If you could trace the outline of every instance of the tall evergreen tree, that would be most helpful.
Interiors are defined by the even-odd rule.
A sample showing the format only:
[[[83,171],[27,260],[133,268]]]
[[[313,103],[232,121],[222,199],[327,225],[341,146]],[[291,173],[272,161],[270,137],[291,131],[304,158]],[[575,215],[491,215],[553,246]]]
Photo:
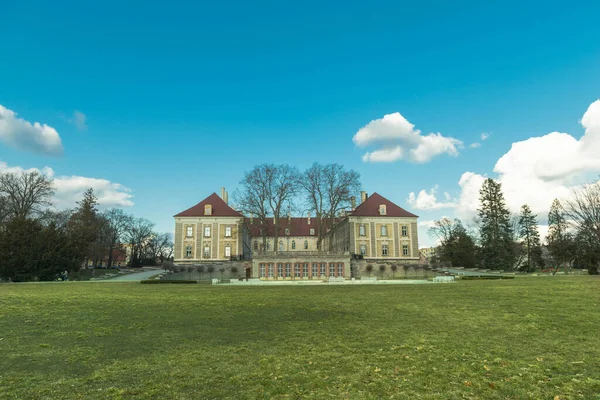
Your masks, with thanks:
[[[502,191],[500,183],[488,178],[484,182],[480,191],[480,207],[478,210],[478,218],[481,242],[481,263],[484,268],[496,270],[501,270],[512,269],[514,260],[513,233],[510,218],[510,213],[507,207]]]
[[[554,199],[548,215],[549,230],[546,238],[548,250],[555,264],[554,267],[555,273],[560,266],[565,267],[574,257],[574,238],[569,229],[564,208],[558,199]]]
[[[536,217],[532,212],[529,206],[526,204],[521,207],[521,213],[519,219],[519,236],[525,249],[527,262],[524,269],[530,272],[537,267],[543,267],[544,263],[542,256],[542,249],[539,235],[539,231]]]
[[[91,187],[84,192],[82,199],[78,202],[78,206],[74,211],[69,222],[69,229],[72,235],[73,240],[80,254],[82,264],[87,258],[92,256],[94,243],[100,235],[100,231],[102,227],[102,222],[98,214],[97,206],[98,202]]]

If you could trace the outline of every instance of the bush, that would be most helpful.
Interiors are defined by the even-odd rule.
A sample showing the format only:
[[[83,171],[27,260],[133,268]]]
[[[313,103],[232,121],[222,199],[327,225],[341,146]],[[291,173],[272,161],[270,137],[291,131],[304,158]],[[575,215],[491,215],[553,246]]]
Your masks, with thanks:
[[[462,276],[461,279],[464,280],[489,280],[508,279],[514,279],[514,276],[502,276],[498,275],[500,276]]]
[[[141,284],[195,284],[198,282],[194,280],[160,280],[156,279],[158,280],[143,280],[142,279]]]

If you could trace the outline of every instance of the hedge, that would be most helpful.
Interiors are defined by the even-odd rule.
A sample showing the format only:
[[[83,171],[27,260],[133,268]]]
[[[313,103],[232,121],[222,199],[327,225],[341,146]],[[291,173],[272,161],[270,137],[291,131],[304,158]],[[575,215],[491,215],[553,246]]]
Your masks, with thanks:
[[[162,280],[156,279],[158,280],[142,280],[141,283],[144,284],[195,284],[198,282],[194,280]]]
[[[512,276],[504,276],[498,275],[500,276],[463,276],[462,275],[461,280],[488,280],[507,279],[513,279],[516,277]]]

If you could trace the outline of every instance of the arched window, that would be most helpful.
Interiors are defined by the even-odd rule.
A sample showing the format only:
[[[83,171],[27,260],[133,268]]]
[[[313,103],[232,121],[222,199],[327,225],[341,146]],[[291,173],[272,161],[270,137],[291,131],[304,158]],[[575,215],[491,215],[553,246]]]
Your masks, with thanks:
[[[308,250],[308,242],[306,239],[304,242],[304,249],[307,250]]]
[[[186,258],[191,258],[192,256],[192,246],[188,246],[190,245],[186,246]]]
[[[284,249],[284,245],[282,240],[280,240],[279,243],[279,251],[283,251]]]
[[[270,250],[270,241],[267,240],[266,243],[266,249],[269,250]]]
[[[255,240],[253,245],[254,249],[254,250],[258,250],[258,242]]]
[[[295,240],[292,240],[291,247],[293,249],[297,248],[296,247]]]

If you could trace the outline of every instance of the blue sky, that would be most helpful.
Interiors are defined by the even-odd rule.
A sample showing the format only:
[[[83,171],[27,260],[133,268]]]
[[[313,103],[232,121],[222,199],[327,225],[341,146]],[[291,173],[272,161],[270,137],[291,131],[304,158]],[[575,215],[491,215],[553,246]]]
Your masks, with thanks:
[[[15,114],[11,121],[22,128],[0,133],[0,159],[7,168],[52,168],[53,176],[61,178],[58,203],[66,206],[85,184],[96,185],[106,204],[123,204],[132,213],[154,220],[161,231],[173,230],[172,216],[225,185],[232,194],[244,171],[262,162],[289,163],[303,168],[314,162],[338,162],[360,171],[365,191],[376,191],[422,217],[421,243],[427,245],[426,222],[448,215],[469,219],[474,208],[466,204],[467,187],[458,185],[465,172],[507,179],[505,187],[532,187],[531,182],[515,182],[513,170],[493,171],[499,160],[511,151],[511,145],[538,137],[555,145],[548,132],[567,132],[577,140],[586,132],[579,121],[600,96],[600,31],[597,24],[600,2],[505,1],[343,2],[308,1],[296,6],[282,2],[196,2],[106,1],[101,2],[4,0],[1,8],[0,105]],[[417,162],[406,157],[388,162],[364,162],[363,154],[394,146],[409,151],[406,137],[396,131],[394,143],[375,137],[380,133],[375,123],[372,139],[362,148],[352,140],[361,128],[394,112],[415,126],[411,138],[436,133],[455,140],[456,152],[446,151]],[[17,119],[51,126],[60,138],[61,151],[45,152],[22,143],[29,131]],[[596,165],[586,165],[583,170],[574,168],[563,173],[547,195],[562,192],[596,172]],[[533,193],[541,220],[548,206]],[[420,190],[435,196],[435,203],[418,201]],[[532,157],[543,167],[547,155],[537,154]],[[514,195],[508,203],[530,199]],[[576,151],[568,163],[582,158]],[[513,152],[510,160],[526,157]],[[489,133],[489,139],[480,141],[481,133]],[[535,175],[541,185],[549,179]],[[73,112],[81,113],[78,125]]]

